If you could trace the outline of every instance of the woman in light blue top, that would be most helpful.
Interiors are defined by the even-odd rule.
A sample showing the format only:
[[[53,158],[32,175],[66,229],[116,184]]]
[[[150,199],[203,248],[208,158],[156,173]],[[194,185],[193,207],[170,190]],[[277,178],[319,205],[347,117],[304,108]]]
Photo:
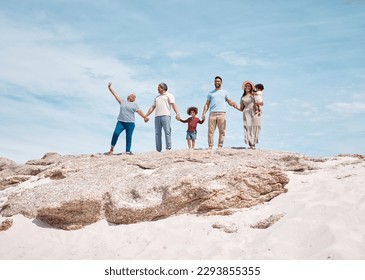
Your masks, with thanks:
[[[136,100],[136,96],[133,92],[127,97],[127,101],[121,99],[118,95],[112,88],[112,84],[111,81],[108,85],[108,88],[115,98],[120,105],[120,112],[118,117],[118,121],[117,123],[112,137],[110,150],[108,154],[112,155],[116,144],[120,134],[126,129],[126,153],[132,155],[131,148],[132,140],[132,136],[135,126],[135,118],[134,113],[137,112],[146,122],[146,116],[134,101]]]

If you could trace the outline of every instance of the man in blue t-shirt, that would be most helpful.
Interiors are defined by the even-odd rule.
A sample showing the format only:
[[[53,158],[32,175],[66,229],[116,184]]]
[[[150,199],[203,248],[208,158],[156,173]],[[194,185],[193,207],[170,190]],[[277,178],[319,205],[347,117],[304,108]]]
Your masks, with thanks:
[[[215,86],[214,90],[208,93],[207,100],[203,111],[202,118],[204,121],[206,112],[210,109],[208,124],[208,141],[209,149],[213,149],[214,139],[214,133],[217,126],[218,126],[219,133],[218,148],[222,148],[224,140],[226,125],[226,103],[236,108],[237,106],[230,98],[228,92],[225,90],[221,89],[222,81],[222,77],[216,76],[214,82]]]

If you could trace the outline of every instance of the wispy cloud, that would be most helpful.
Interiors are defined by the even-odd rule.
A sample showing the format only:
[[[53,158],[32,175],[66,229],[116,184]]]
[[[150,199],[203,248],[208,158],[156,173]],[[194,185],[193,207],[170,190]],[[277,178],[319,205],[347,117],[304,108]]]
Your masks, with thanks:
[[[225,62],[225,63],[236,66],[250,66],[257,65],[262,66],[268,63],[269,62],[263,62],[262,60],[252,57],[246,56],[238,52],[234,51],[225,51],[218,54],[217,57]]]
[[[348,114],[352,114],[365,113],[365,103],[353,102],[337,102],[329,105],[328,106],[329,109],[336,112]]]
[[[241,66],[245,66],[249,64],[250,61],[247,58],[240,54],[236,52],[232,51],[226,51],[219,54],[218,53],[218,57],[224,61],[229,64]]]
[[[334,102],[326,106],[330,109],[330,110],[348,115],[359,114],[365,113],[365,93],[363,92],[355,92],[350,95],[348,93],[346,96],[348,101],[346,102]]]
[[[185,51],[175,50],[176,51],[171,51],[167,53],[167,56],[173,59],[178,59],[185,58],[191,55],[190,53]]]
[[[136,85],[137,90],[145,89],[145,81],[140,81],[133,77],[138,76],[137,71],[131,66],[124,64],[120,61],[103,53],[98,52],[82,42],[81,36],[72,31],[66,32],[70,28],[62,27],[46,27],[49,29],[28,28],[5,20],[6,24],[2,26],[2,33],[7,39],[7,43],[3,39],[0,44],[2,50],[0,54],[0,59],[2,67],[7,70],[2,73],[1,80],[5,81],[10,84],[15,84],[35,92],[43,92],[46,94],[53,94],[72,95],[79,94],[83,95],[88,94],[92,94],[102,90],[106,81],[122,77],[123,81],[123,85]],[[127,86],[125,90],[130,90]]]
[[[355,100],[361,100],[365,102],[365,92],[360,92],[358,93],[353,93],[351,97]]]

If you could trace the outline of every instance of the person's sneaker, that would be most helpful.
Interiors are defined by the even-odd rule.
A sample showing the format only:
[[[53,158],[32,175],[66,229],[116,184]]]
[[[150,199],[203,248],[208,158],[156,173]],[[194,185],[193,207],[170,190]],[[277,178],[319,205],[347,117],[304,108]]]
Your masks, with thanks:
[[[130,151],[125,153],[128,155],[134,155],[134,153]]]

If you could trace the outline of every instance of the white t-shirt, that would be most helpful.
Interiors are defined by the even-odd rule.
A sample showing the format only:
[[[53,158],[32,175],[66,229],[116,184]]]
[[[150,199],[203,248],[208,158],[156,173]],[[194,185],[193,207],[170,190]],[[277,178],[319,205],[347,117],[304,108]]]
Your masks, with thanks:
[[[255,103],[259,103],[263,102],[262,95],[263,97],[263,95],[262,91],[257,91],[254,95]]]
[[[171,116],[170,109],[171,111],[171,104],[175,103],[175,99],[173,95],[170,93],[166,92],[163,94],[161,94],[155,98],[154,102],[155,108],[155,117],[162,116]]]

